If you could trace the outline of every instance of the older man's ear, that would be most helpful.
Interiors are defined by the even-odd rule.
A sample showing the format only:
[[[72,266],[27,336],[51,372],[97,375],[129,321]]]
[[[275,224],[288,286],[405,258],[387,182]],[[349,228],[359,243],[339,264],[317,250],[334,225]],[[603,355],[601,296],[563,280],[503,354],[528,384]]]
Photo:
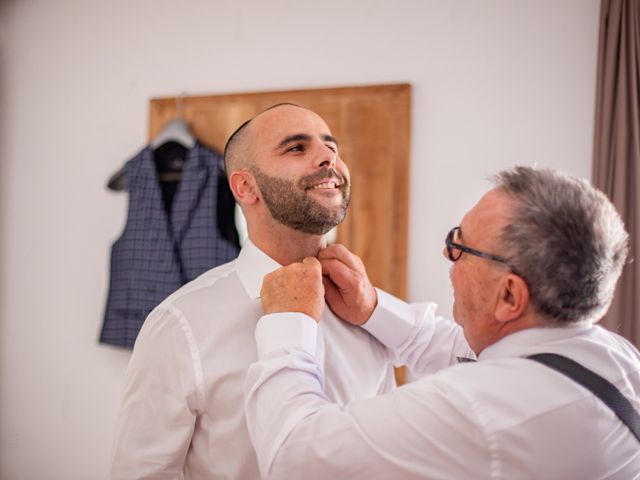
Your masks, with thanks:
[[[529,304],[529,291],[526,283],[520,276],[510,273],[501,278],[498,294],[498,297],[495,312],[495,317],[498,322],[504,323],[519,319],[524,315]]]

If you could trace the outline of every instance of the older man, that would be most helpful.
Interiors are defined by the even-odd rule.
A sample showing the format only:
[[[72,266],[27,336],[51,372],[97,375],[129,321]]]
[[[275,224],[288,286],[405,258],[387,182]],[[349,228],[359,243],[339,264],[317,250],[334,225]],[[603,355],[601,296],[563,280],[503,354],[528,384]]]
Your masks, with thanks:
[[[280,267],[316,255],[325,244],[324,234],[344,219],[349,199],[349,171],[339,155],[337,142],[325,122],[316,113],[288,103],[270,108],[244,124],[229,139],[225,152],[225,162],[231,188],[246,217],[249,238],[236,260],[207,272],[169,297],[149,315],[136,342],[127,375],[127,383],[116,433],[112,469],[112,479],[176,479],[182,473],[185,479],[251,479],[259,477],[257,462],[247,432],[243,409],[242,386],[248,366],[257,358],[253,334],[256,322],[263,314],[260,299],[260,289],[264,275]],[[313,341],[318,363],[326,376],[325,391],[328,398],[341,404],[387,392],[395,386],[391,360],[384,346],[365,330],[339,320],[326,308],[320,326]],[[460,351],[468,347],[460,335]],[[451,328],[443,324],[445,335]],[[387,308],[382,300],[379,308]]]
[[[519,167],[496,176],[497,187],[487,193],[447,235],[444,254],[453,263],[450,274],[455,297],[454,316],[478,358],[428,375],[392,393],[339,406],[326,396],[314,341],[324,306],[323,291],[329,306],[342,318],[370,332],[384,344],[394,358],[420,374],[440,355],[450,356],[441,336],[434,337],[434,306],[429,304],[396,306],[395,312],[385,312],[358,259],[339,246],[328,247],[317,256],[267,275],[262,288],[262,301],[266,315],[257,324],[256,335],[260,360],[250,367],[245,388],[248,425],[263,476],[270,478],[412,479],[417,478],[479,479],[640,479],[640,438],[633,435],[634,410],[640,409],[640,354],[628,341],[595,325],[608,308],[627,253],[627,233],[609,200],[585,182],[548,170]],[[609,381],[627,404],[631,428],[627,427],[601,399],[573,379],[529,357],[541,353],[565,356]]]

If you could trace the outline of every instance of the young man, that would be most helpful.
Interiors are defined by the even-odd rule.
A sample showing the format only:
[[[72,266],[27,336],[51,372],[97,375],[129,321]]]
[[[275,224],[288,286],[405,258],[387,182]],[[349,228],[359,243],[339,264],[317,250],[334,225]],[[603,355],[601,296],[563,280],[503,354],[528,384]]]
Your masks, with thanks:
[[[281,269],[265,277],[261,300],[267,315],[257,323],[256,338],[261,359],[250,367],[245,388],[247,421],[264,478],[416,479],[421,478],[474,479],[640,479],[640,442],[605,403],[575,381],[527,356],[543,353],[564,355],[613,383],[636,411],[640,410],[640,352],[622,338],[595,325],[608,308],[627,253],[627,235],[618,214],[605,196],[585,182],[547,170],[520,167],[497,175],[497,187],[487,193],[446,237],[444,254],[453,263],[450,275],[455,296],[454,315],[479,360],[450,367],[382,396],[336,405],[322,388],[323,375],[314,346],[318,326],[322,326],[325,303],[342,318],[370,332],[381,341],[396,360],[421,374],[441,356],[449,357],[457,338],[434,334],[434,306],[429,304],[398,306],[393,313],[380,308],[381,295],[372,288],[360,261],[341,246],[330,246],[316,257]]]
[[[324,234],[343,220],[349,200],[350,180],[348,169],[340,157],[337,143],[326,124],[317,114],[294,105],[284,104],[270,108],[244,124],[230,138],[225,149],[225,162],[231,188],[247,220],[248,239],[236,261],[211,270],[176,292],[154,310],[147,319],[136,342],[127,375],[127,383],[116,433],[112,470],[113,479],[176,478],[182,473],[186,479],[220,478],[247,479],[259,478],[257,463],[247,432],[243,409],[242,386],[248,365],[258,359],[253,336],[256,322],[263,314],[260,298],[260,289],[264,275],[278,268],[317,254],[325,245]],[[326,376],[325,391],[331,400],[341,404],[391,391],[395,384],[390,358],[384,346],[366,331],[338,319],[326,308],[314,344],[319,364]]]

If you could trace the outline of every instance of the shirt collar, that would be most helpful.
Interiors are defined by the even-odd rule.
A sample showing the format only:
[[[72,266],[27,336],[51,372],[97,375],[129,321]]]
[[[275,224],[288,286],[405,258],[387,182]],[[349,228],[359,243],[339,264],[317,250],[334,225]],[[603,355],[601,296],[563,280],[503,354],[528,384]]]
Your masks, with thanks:
[[[541,348],[552,345],[554,342],[568,339],[581,335],[596,327],[592,325],[579,325],[581,326],[563,327],[544,327],[528,328],[506,336],[483,350],[477,358],[480,360],[495,358],[521,356],[539,352]]]
[[[237,259],[237,270],[240,280],[248,295],[251,299],[255,299],[259,298],[262,285],[263,277],[269,273],[281,267],[281,265],[271,258],[252,243],[250,239],[247,239],[244,244]]]

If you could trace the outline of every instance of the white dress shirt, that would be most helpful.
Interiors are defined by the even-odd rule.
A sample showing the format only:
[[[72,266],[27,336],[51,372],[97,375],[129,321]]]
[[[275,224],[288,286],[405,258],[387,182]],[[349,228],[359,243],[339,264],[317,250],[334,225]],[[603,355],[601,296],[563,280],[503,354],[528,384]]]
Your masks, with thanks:
[[[177,479],[182,473],[186,479],[230,479],[247,480],[259,478],[257,463],[248,435],[244,416],[242,388],[248,366],[257,359],[254,337],[255,324],[263,314],[259,297],[263,276],[278,268],[278,264],[247,240],[237,260],[209,271],[171,295],[149,315],[138,336],[127,372],[127,381],[115,436],[112,469],[112,479]],[[316,359],[326,381],[324,390],[328,398],[341,404],[387,392],[395,386],[392,364],[386,348],[366,331],[338,320],[327,307],[322,318],[322,325],[313,338]]]
[[[480,479],[625,479],[640,479],[640,443],[605,404],[571,379],[523,356],[545,352],[563,354],[608,379],[640,410],[640,354],[628,341],[597,326],[528,329],[508,336],[483,351],[476,362],[458,364],[378,397],[355,401],[345,406],[334,404],[322,390],[323,377],[313,348],[318,329],[314,320],[300,313],[268,314],[257,324],[256,337],[260,360],[249,368],[245,389],[245,404],[249,429],[263,476],[276,479]],[[431,357],[444,354],[450,360],[451,345],[459,340],[445,331],[431,304],[395,309],[400,315],[377,310],[365,327],[420,375],[439,363]]]

